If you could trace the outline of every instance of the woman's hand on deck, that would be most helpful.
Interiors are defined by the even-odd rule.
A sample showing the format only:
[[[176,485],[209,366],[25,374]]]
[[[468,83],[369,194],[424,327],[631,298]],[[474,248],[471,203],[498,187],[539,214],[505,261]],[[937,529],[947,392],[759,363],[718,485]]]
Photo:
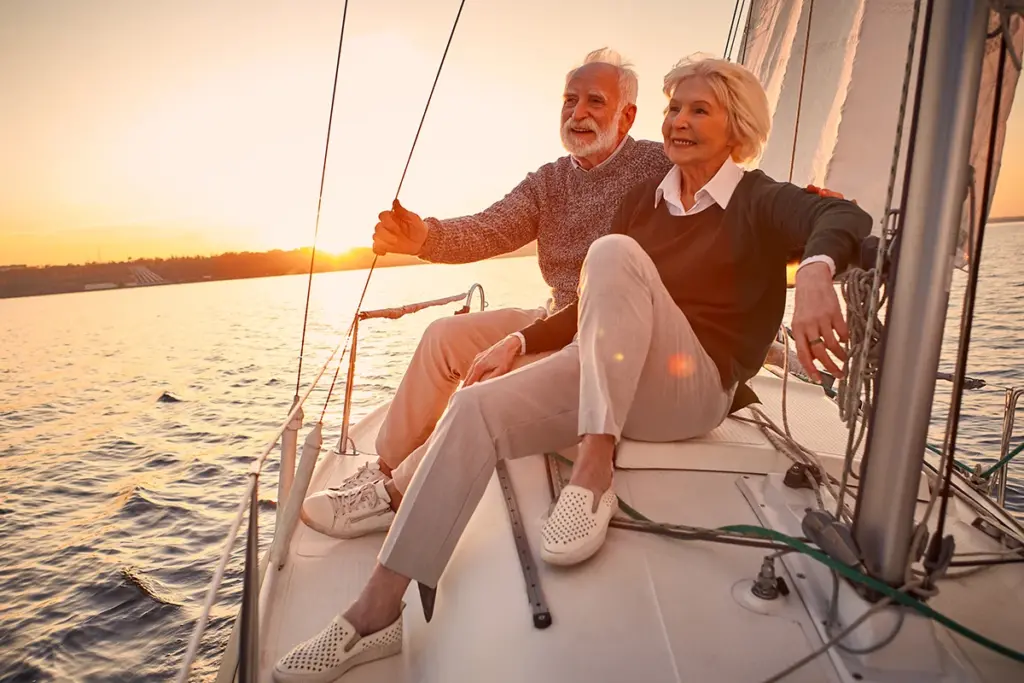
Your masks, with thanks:
[[[826,349],[841,361],[846,362],[846,354],[840,342],[848,342],[848,331],[833,284],[832,276],[828,265],[823,263],[811,263],[798,270],[795,281],[795,299],[792,329],[800,362],[811,377],[820,383],[822,377],[812,361],[816,359],[837,378],[842,378],[844,374],[829,355]]]
[[[396,253],[414,255],[419,254],[427,237],[428,227],[418,215],[403,208],[396,198],[390,211],[384,211],[379,214],[379,221],[375,227],[373,239],[373,252],[380,255],[390,253]]]
[[[485,351],[477,355],[470,367],[464,380],[463,386],[468,387],[475,383],[504,375],[510,371],[515,360],[521,349],[521,343],[517,336],[508,336],[495,344]]]

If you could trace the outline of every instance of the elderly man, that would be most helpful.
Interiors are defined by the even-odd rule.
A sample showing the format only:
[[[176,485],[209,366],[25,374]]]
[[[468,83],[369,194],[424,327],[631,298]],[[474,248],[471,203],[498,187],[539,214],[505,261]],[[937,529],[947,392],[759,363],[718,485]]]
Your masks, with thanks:
[[[612,218],[627,190],[646,179],[664,176],[671,166],[659,142],[634,139],[628,134],[637,113],[638,76],[613,49],[595,50],[566,75],[560,121],[561,141],[568,154],[534,171],[502,199],[478,214],[443,220],[422,218],[400,206],[380,214],[373,241],[376,253],[409,253],[435,263],[469,263],[508,253],[537,240],[539,268],[553,295],[547,306],[530,309],[508,308],[441,318],[428,326],[396,393],[375,445],[379,459],[366,465],[339,486],[307,498],[301,515],[308,525],[325,534],[345,538],[387,529],[423,453],[416,450],[427,440],[475,357],[499,340],[576,301],[579,274],[590,243],[609,232]]]

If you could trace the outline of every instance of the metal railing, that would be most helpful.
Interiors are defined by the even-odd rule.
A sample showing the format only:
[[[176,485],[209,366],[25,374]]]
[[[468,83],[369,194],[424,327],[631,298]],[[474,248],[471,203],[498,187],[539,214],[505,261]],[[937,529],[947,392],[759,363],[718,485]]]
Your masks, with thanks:
[[[1024,394],[1024,388],[1007,388],[1005,392],[1004,415],[999,458],[989,471],[994,479],[994,486],[996,490],[996,500],[1000,506],[1005,507],[1007,483],[1009,474],[1009,466],[1013,456],[1020,452],[1020,447],[1011,455],[1010,450],[1010,443],[1014,428],[1015,416],[1019,400]]]
[[[307,437],[299,463],[296,469],[297,433],[302,424],[304,404],[347,339],[351,337],[343,413],[343,422],[338,453],[347,454],[342,446],[349,441],[352,390],[355,370],[359,321],[376,318],[396,319],[423,309],[463,300],[465,305],[455,314],[469,313],[474,293],[479,291],[481,312],[487,307],[483,286],[475,282],[466,293],[392,308],[358,312],[353,319],[350,335],[338,343],[304,394],[295,397],[285,422],[276,430],[261,453],[250,464],[244,494],[233,519],[198,619],[194,628],[176,682],[186,683],[221,583],[244,516],[249,512],[242,608],[221,663],[220,681],[229,670],[231,680],[238,668],[243,680],[256,680],[258,656],[258,612],[259,596],[268,563],[258,561],[257,502],[258,481],[267,458],[280,439],[281,447],[281,466],[279,475],[278,504],[274,536],[269,555],[270,565],[279,571],[284,566],[292,537],[297,526],[301,504],[305,499],[322,443],[322,423],[318,422]]]
[[[306,496],[320,451],[321,441],[319,432],[315,431],[308,435],[297,467],[294,471],[291,487],[286,498],[279,497],[279,511],[283,503],[283,511],[278,514],[279,525],[276,529],[271,551],[271,566],[281,569],[285,564],[293,535],[298,523],[302,503]],[[336,451],[341,455],[355,455],[355,447],[349,452],[350,436],[350,421],[358,343],[359,321],[378,318],[397,319],[426,308],[438,306],[465,299],[465,304],[456,314],[469,312],[473,293],[479,289],[481,312],[486,306],[483,289],[479,284],[474,284],[466,294],[460,294],[399,307],[359,312],[353,320],[350,337],[349,359],[344,396],[342,427]],[[285,471],[285,454],[282,452],[282,469],[280,475],[282,481],[293,474]],[[294,462],[294,442],[290,461]]]
[[[354,454],[355,450],[348,452],[351,407],[355,368],[357,357],[357,346],[359,322],[371,319],[397,319],[426,308],[444,305],[464,299],[464,306],[454,314],[456,315],[470,312],[474,292],[479,291],[481,312],[486,308],[486,304],[483,287],[478,283],[474,283],[465,295],[459,294],[423,302],[408,304],[403,306],[359,312],[354,322],[344,398],[342,431],[338,444],[338,454]]]

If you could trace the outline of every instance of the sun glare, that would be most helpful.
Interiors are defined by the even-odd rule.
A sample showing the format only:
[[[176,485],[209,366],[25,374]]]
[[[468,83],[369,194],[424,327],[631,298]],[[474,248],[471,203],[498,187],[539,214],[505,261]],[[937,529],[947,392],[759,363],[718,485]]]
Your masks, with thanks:
[[[103,150],[93,158],[68,159],[58,180],[70,205],[92,202],[118,205],[121,215],[137,216],[140,231],[147,221],[157,220],[164,230],[176,225],[183,234],[179,250],[189,253],[187,233],[204,232],[213,243],[237,245],[236,249],[260,250],[309,246],[314,238],[331,92],[328,87],[334,64],[312,72],[301,54],[291,60],[235,63],[206,71],[201,79],[156,91],[144,104],[111,115],[117,118],[103,127],[91,149]],[[378,213],[389,206],[431,81],[432,62],[398,35],[382,33],[354,37],[346,42],[345,59],[373,67],[341,70],[319,218],[318,247],[332,253],[370,245]],[[441,162],[429,173],[416,174],[417,195],[442,192],[446,168]],[[435,121],[433,136],[457,134],[461,121]],[[409,82],[407,96],[416,106],[386,106],[396,98],[396,85]],[[195,253],[208,246],[197,240]],[[119,250],[111,243],[108,254]]]
[[[433,10],[414,8],[417,29],[394,28],[394,22],[359,19],[345,37],[321,198],[320,190],[335,67],[336,29],[309,20],[256,40],[244,28],[199,28],[190,18],[179,26],[146,21],[147,33],[118,29],[105,49],[84,54],[74,42],[40,39],[61,34],[61,27],[39,20],[36,35],[25,33],[26,70],[18,106],[0,116],[15,135],[6,145],[11,171],[0,170],[0,263],[61,263],[143,256],[212,254],[221,251],[292,249],[311,245],[335,253],[370,245],[378,213],[391,205],[433,83],[448,20],[427,21]],[[560,41],[506,55],[486,33],[506,24],[489,25],[483,11],[452,46],[401,189],[402,204],[422,216],[460,216],[482,211],[542,164],[563,153],[556,124],[562,69],[579,57]],[[632,46],[641,73],[641,112],[631,133],[637,139],[659,139],[655,102],[663,104],[652,78],[664,68],[665,49]],[[1014,184],[1024,174],[1007,153],[1000,187]],[[123,57],[132,41],[153,40],[152,50],[134,61]],[[202,41],[186,55],[180,51],[178,29]],[[570,12],[552,8],[552,22],[572,21]],[[1006,194],[997,196],[996,211],[1013,211]],[[1011,126],[1007,139],[1008,151],[1023,134]],[[792,287],[795,263],[786,270]]]

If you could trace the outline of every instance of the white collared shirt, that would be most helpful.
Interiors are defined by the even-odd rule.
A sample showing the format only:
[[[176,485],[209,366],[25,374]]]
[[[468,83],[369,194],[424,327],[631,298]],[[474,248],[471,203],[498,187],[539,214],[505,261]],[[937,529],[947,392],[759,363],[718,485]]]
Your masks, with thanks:
[[[743,177],[744,171],[731,159],[727,159],[715,175],[701,188],[694,195],[695,203],[688,211],[684,208],[681,196],[682,179],[679,167],[674,165],[659,185],[655,192],[655,208],[664,199],[671,216],[687,216],[699,213],[716,203],[725,210],[736,188]]]
[[[678,166],[672,167],[655,191],[655,208],[664,199],[668,212],[674,216],[688,216],[697,214],[716,203],[724,209],[726,209],[736,188],[744,175],[744,171],[731,159],[727,159],[715,175],[701,188],[694,195],[694,204],[688,211],[684,208],[681,196],[681,173]],[[822,262],[827,264],[834,278],[836,268],[833,259],[826,255],[815,255],[804,259],[800,264],[798,270],[809,263]]]

